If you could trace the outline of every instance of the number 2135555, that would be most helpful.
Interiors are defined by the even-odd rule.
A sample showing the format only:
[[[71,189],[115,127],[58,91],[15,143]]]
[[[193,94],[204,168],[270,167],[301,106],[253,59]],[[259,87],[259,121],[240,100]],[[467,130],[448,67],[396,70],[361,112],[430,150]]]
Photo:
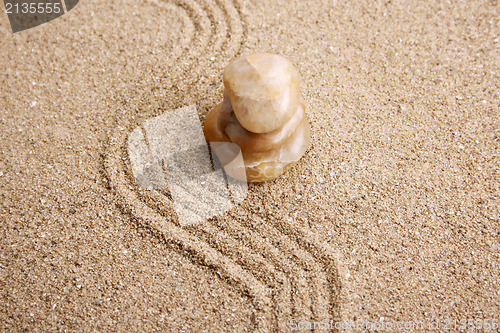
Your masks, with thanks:
[[[6,14],[44,14],[42,13],[50,14],[56,14],[61,13],[62,10],[61,3],[20,3],[22,4],[16,3],[14,4],[6,2],[5,7],[6,5]]]

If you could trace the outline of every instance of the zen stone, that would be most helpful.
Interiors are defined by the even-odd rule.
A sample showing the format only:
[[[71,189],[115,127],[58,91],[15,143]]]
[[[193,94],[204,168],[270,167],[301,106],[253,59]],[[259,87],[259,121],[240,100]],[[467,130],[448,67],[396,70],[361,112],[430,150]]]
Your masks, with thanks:
[[[282,174],[300,159],[308,148],[310,140],[310,126],[305,113],[305,107],[299,93],[299,77],[296,69],[291,62],[279,55],[264,53],[260,53],[236,58],[224,69],[223,78],[225,88],[223,101],[208,114],[204,128],[205,135],[208,142],[232,142],[240,147],[243,157],[247,182],[260,182],[274,179]]]

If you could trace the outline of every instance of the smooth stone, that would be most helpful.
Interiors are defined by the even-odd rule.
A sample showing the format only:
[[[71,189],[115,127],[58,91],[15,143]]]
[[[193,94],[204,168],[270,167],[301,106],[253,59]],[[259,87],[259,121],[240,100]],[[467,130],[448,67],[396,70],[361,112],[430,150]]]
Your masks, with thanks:
[[[219,129],[234,143],[240,146],[243,151],[250,152],[263,152],[272,150],[283,144],[295,131],[301,122],[303,117],[305,117],[304,106],[301,101],[298,105],[296,111],[292,117],[283,127],[268,133],[254,133],[247,130],[240,125],[232,109],[231,104],[224,101],[220,106],[220,112],[218,118]]]
[[[253,153],[243,151],[243,158],[246,170],[247,181],[252,182],[262,182],[272,180],[276,178],[285,172],[300,160],[307,150],[310,143],[310,125],[306,117],[303,117],[302,121],[295,132],[279,147],[273,150],[267,152]]]
[[[298,161],[306,151],[310,142],[310,126],[305,114],[299,125],[289,138],[285,140],[282,145],[272,150],[263,152],[250,152],[242,149],[243,160],[245,167],[246,181],[251,182],[261,182],[271,180],[281,175]],[[218,122],[218,118],[221,112],[220,104],[210,112],[206,119],[204,130],[207,141],[211,142],[231,142],[229,138],[219,127]],[[233,177],[237,174],[242,174],[232,166],[230,171],[227,170],[226,165],[222,164],[228,174]],[[242,180],[240,176],[234,178]]]
[[[287,59],[278,55],[266,53],[261,53],[236,58],[224,69],[223,82],[235,114],[242,127],[253,133],[267,133],[283,127],[292,117],[296,112],[300,97],[299,90],[299,75],[294,65]]]

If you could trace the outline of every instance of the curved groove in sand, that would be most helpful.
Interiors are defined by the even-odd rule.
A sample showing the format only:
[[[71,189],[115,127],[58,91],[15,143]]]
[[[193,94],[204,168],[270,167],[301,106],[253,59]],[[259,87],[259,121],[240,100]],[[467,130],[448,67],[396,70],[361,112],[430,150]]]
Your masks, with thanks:
[[[207,90],[210,84],[217,83],[221,68],[215,67],[216,62],[208,59],[217,59],[221,57],[224,59],[232,59],[241,49],[243,38],[242,22],[238,11],[233,3],[228,0],[219,1],[215,2],[210,0],[200,0],[213,26],[212,40],[207,44],[203,53],[197,53],[204,55],[196,59],[195,63],[185,69],[189,72],[188,79],[184,79],[183,86],[183,90],[188,94],[200,96]],[[202,83],[207,88],[202,88],[197,83],[202,79],[208,79],[208,84]]]
[[[214,55],[216,51],[220,51],[221,48],[226,39],[226,34],[227,28],[224,19],[224,14],[220,8],[211,1],[207,1],[203,1],[210,19],[211,23],[214,27],[213,32],[214,39],[210,42],[208,50],[211,53],[207,54],[206,53],[204,58],[207,58],[207,56]]]
[[[246,30],[244,30],[244,24],[243,15],[241,11],[241,6],[237,0],[229,1],[231,0],[221,0],[224,8],[225,15],[229,22],[228,25],[230,28],[230,32],[228,37],[228,41],[224,50],[226,59],[231,59],[238,55],[241,50],[244,39],[246,35]]]
[[[183,6],[176,5],[176,4],[159,0],[145,0],[156,5],[161,8],[174,11],[182,20],[184,28],[183,34],[181,35],[179,47],[175,47],[172,54],[169,55],[169,60],[167,63],[167,69],[171,67],[176,64],[179,59],[186,50],[192,44],[194,40],[195,31],[195,26],[194,21],[189,14],[191,11]]]
[[[327,274],[330,298],[329,299],[330,306],[329,313],[331,317],[338,321],[346,321],[350,320],[349,313],[351,313],[354,305],[355,297],[354,289],[350,283],[350,274],[348,268],[343,264],[339,254],[315,234],[304,228],[294,226],[286,221],[280,221],[280,223],[275,224],[273,228],[280,231],[284,235],[295,240],[295,244],[299,245],[304,252],[309,252],[322,267],[322,271]],[[265,217],[258,215],[263,219]],[[338,284],[338,288],[334,287]]]
[[[200,0],[200,4],[195,6],[192,1],[185,2],[184,6],[189,5],[195,18],[201,17],[198,27],[203,31],[208,30],[208,25],[206,24],[207,20],[213,28],[208,35],[204,34],[198,41],[197,46],[194,46],[179,59],[181,64],[178,70],[181,73],[190,73],[181,81],[175,81],[176,76],[169,77],[171,83],[176,85],[178,90],[188,95],[197,95],[202,96],[207,89],[209,85],[217,82],[221,68],[214,67],[210,58],[233,59],[241,50],[244,38],[246,32],[240,11],[240,4],[229,0],[221,0],[216,2],[208,0]],[[201,88],[198,83],[202,77],[209,80],[203,83],[205,89]]]
[[[290,299],[293,293],[288,276],[279,270],[260,253],[253,248],[245,245],[231,237],[231,235],[224,230],[209,223],[198,225],[195,231],[196,235],[216,249],[224,256],[231,258],[234,262],[238,264],[246,271],[257,278],[259,282],[265,284],[268,288],[274,292],[272,296],[274,313],[272,313],[274,326],[278,326],[280,319],[279,314],[291,314],[291,308]]]
[[[331,309],[335,306],[329,300],[336,301],[330,294],[329,282],[326,273],[321,264],[317,263],[316,255],[305,250],[285,233],[271,226],[265,220],[260,221],[256,221],[248,226],[244,226],[235,221],[230,225],[225,225],[224,228],[236,235],[244,235],[246,242],[252,243],[253,248],[259,249],[261,253],[265,254],[266,258],[270,258],[278,267],[290,276],[292,280],[299,280],[298,285],[300,290],[304,291],[309,289],[309,292],[302,292],[303,297],[295,299],[294,306],[294,319],[301,321],[321,320],[332,317]],[[268,238],[273,240],[276,245],[270,244]],[[267,243],[265,247],[261,245]]]
[[[218,6],[209,0],[198,0],[200,3],[200,7],[204,12],[210,24],[211,33],[208,39],[203,41],[203,51],[196,53],[196,57],[190,66],[185,69],[189,74],[183,80],[182,84],[186,93],[190,95],[198,95],[206,89],[200,88],[203,86],[209,86],[203,81],[203,85],[197,84],[200,80],[211,77],[215,80],[216,68],[213,68],[210,58],[221,52],[221,47],[225,40],[225,34],[226,28],[224,23],[223,14]]]
[[[234,237],[240,238],[242,243],[247,244],[252,249],[258,252],[262,256],[268,259],[274,266],[278,270],[286,274],[291,284],[291,296],[292,304],[287,304],[286,311],[279,316],[278,327],[285,328],[291,319],[299,321],[310,320],[312,314],[310,310],[311,302],[307,288],[308,283],[304,269],[296,264],[286,256],[291,257],[290,252],[283,252],[278,249],[260,234],[245,226],[235,218],[230,225],[222,225],[219,221],[218,227]]]
[[[298,228],[296,231],[296,236],[299,242],[303,244],[311,253],[315,253],[320,256],[319,261],[323,263],[325,272],[335,272],[335,274],[329,277],[336,279],[330,283],[331,288],[335,282],[340,284],[340,290],[332,290],[332,296],[335,296],[333,304],[340,306],[340,300],[343,301],[341,309],[339,308],[331,314],[335,314],[338,321],[348,321],[351,319],[348,314],[353,313],[353,310],[355,295],[354,290],[350,282],[350,274],[347,266],[343,265],[339,254],[315,234],[303,228]],[[288,230],[292,230],[292,226],[287,223],[284,225]],[[336,292],[341,293],[336,296]]]
[[[198,56],[204,53],[207,46],[213,34],[212,27],[212,22],[207,13],[196,0],[176,0],[172,2],[168,2],[165,0],[147,0],[161,7],[176,7],[184,12],[183,19],[187,30],[183,33],[187,36],[182,40],[180,48],[176,49],[174,55],[171,57],[172,61],[167,65],[165,71],[170,74],[164,77],[168,85],[174,86],[180,91],[187,92],[187,87],[191,86],[193,80],[178,80],[182,74],[187,72],[194,67],[199,66]]]

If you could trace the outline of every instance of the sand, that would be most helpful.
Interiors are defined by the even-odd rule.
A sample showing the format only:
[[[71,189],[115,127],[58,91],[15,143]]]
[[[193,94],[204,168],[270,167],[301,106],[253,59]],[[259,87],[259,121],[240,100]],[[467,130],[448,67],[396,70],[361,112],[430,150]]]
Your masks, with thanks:
[[[64,16],[39,27],[13,34],[4,13],[0,21],[0,276],[0,331],[138,331],[213,332],[288,331],[315,322],[416,323],[439,324],[439,330],[459,331],[458,326],[442,326],[466,320],[500,319],[500,228],[499,224],[500,168],[500,39],[500,8],[497,1],[260,1],[252,0],[104,1],[85,0]],[[148,119],[187,105],[196,105],[201,121],[222,98],[222,69],[235,56],[255,52],[276,52],[288,58],[298,67],[312,132],[312,146],[296,166],[274,182],[250,186],[248,196],[241,204],[210,220],[184,228],[178,224],[167,193],[139,189],[131,175],[126,146],[128,133]],[[344,327],[346,331],[371,330],[362,327]]]

